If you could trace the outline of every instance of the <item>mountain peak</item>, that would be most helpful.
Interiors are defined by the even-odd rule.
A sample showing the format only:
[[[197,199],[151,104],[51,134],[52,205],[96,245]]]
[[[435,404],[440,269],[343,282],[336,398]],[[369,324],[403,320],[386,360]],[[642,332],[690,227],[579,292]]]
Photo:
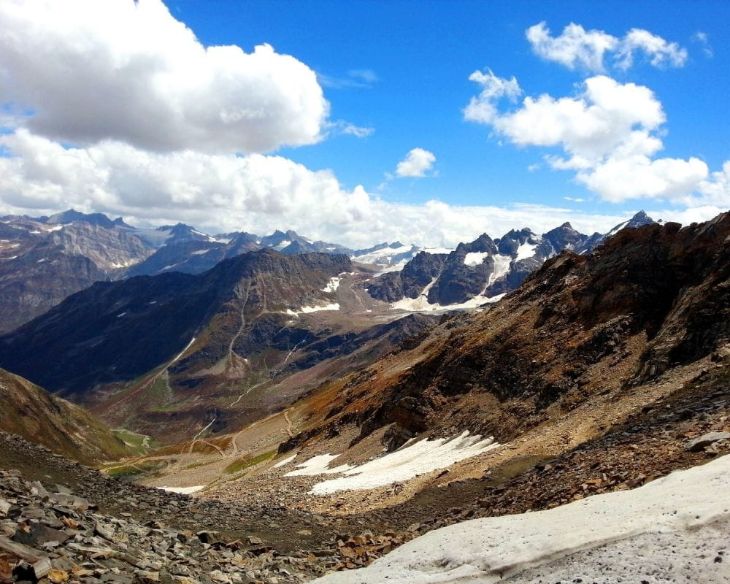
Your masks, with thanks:
[[[50,216],[46,221],[48,224],[58,224],[62,225],[77,222],[82,222],[103,227],[110,228],[114,227],[116,223],[111,220],[104,213],[95,213],[87,214],[71,209]]]

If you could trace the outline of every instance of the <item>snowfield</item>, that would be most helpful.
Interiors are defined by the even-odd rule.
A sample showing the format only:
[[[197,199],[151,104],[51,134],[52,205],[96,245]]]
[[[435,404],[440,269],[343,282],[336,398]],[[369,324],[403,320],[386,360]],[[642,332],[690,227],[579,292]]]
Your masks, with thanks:
[[[730,459],[729,454],[707,464],[671,474],[634,490],[598,495],[545,511],[467,521],[434,531],[415,539],[363,569],[331,574],[315,581],[320,584],[399,584],[472,583],[593,582],[612,584],[623,582],[669,582],[730,583],[730,543],[728,536],[730,524]]]
[[[325,495],[341,491],[372,489],[394,483],[408,480],[417,476],[447,467],[457,462],[500,446],[492,438],[482,439],[480,435],[471,436],[468,431],[452,439],[421,440],[407,443],[398,450],[357,466],[343,465],[329,469],[329,463],[340,455],[325,454],[316,456],[299,465],[297,469],[284,476],[315,476],[321,474],[340,474],[344,476],[316,483],[310,492],[316,495]]]

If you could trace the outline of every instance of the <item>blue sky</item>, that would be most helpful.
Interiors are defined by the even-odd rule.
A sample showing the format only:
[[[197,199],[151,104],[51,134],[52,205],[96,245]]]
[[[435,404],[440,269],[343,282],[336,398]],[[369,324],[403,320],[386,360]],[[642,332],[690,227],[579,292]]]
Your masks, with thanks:
[[[6,0],[0,4],[0,28],[15,34],[0,36],[0,212],[40,214],[71,207],[123,216],[132,222],[155,224],[183,221],[211,231],[295,229],[309,236],[360,246],[396,239],[430,245],[453,245],[485,231],[497,236],[509,229],[527,226],[541,232],[567,220],[583,231],[605,230],[642,207],[657,217],[684,222],[707,219],[730,207],[730,117],[727,113],[730,3],[721,1],[623,2],[360,1],[86,0]]]
[[[658,69],[642,63],[625,72],[612,72],[617,81],[632,81],[652,88],[664,106],[667,117],[664,154],[671,156],[699,156],[715,169],[730,158],[730,118],[727,107],[730,37],[730,2],[673,2],[670,10],[660,2],[528,2],[440,1],[423,2],[365,1],[174,2],[171,6],[174,14],[191,26],[206,44],[238,44],[247,50],[260,43],[271,43],[277,51],[292,54],[325,76],[342,83],[325,85],[325,93],[332,106],[332,117],[376,129],[372,136],[362,139],[340,135],[313,146],[284,150],[285,155],[314,168],[332,168],[346,185],[352,187],[360,183],[390,199],[420,203],[432,198],[460,204],[504,204],[516,202],[577,206],[613,213],[638,208],[665,209],[663,201],[635,200],[622,204],[606,203],[572,180],[571,173],[542,168],[530,173],[527,167],[540,162],[544,149],[511,146],[490,135],[488,128],[463,121],[462,110],[476,89],[467,77],[475,70],[490,67],[498,76],[516,76],[527,94],[567,95],[586,76],[584,71],[573,71],[536,57],[525,37],[526,28],[544,20],[556,35],[571,22],[620,36],[632,28],[643,28],[686,47],[689,56],[684,67]],[[437,154],[437,177],[384,181],[384,176],[412,147],[423,147]],[[348,75],[348,71],[371,70],[379,80],[359,87]],[[714,56],[709,58],[695,34],[704,31]],[[588,199],[584,204],[564,200],[565,196]]]

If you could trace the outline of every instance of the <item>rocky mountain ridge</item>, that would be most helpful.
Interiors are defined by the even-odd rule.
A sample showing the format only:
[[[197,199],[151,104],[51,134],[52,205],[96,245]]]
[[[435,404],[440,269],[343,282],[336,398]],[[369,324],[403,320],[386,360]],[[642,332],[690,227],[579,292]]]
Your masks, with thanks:
[[[567,250],[582,254],[589,252],[620,230],[655,223],[642,211],[629,220],[618,225],[605,235],[596,233],[590,236],[582,234],[566,223],[541,235],[536,234],[528,228],[510,231],[500,238],[494,240],[485,233],[472,242],[459,244],[454,251],[435,252],[420,251],[406,263],[401,271],[384,273],[375,278],[368,284],[367,289],[371,296],[405,309],[424,310],[468,303],[476,305],[487,303],[520,286],[527,276],[541,266],[549,259]]]

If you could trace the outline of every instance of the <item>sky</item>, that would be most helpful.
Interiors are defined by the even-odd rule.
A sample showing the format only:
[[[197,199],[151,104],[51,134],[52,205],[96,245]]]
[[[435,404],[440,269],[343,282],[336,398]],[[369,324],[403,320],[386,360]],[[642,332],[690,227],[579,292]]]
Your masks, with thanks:
[[[0,34],[0,212],[37,215],[69,208],[103,212],[145,225],[183,221],[212,232],[244,230],[260,233],[292,228],[305,235],[358,247],[396,240],[440,247],[472,239],[484,231],[494,236],[525,225],[540,233],[567,220],[583,232],[604,231],[641,208],[655,217],[685,223],[709,218],[730,207],[730,122],[726,104],[730,81],[730,2],[674,1],[669,11],[661,2],[612,2],[340,1],[104,0],[3,0],[0,7]]]

